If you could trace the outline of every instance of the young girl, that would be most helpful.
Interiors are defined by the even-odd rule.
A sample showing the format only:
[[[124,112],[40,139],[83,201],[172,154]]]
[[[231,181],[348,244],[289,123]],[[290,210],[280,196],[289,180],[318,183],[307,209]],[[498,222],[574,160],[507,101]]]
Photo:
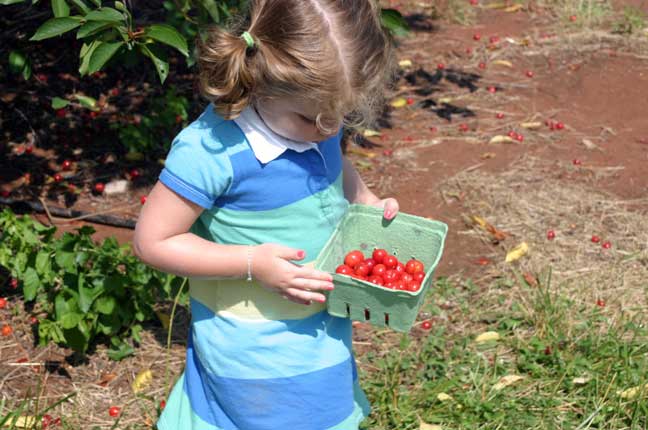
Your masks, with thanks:
[[[395,199],[379,199],[369,190],[340,150],[342,121],[365,124],[391,69],[391,44],[382,29],[375,0],[251,0],[248,19],[227,30],[212,29],[199,45],[200,90],[212,102],[201,115],[175,138],[159,178],[140,214],[135,233],[134,250],[140,259],[158,269],[189,278],[192,320],[186,355],[186,367],[170,395],[157,427],[161,430],[311,430],[354,430],[370,411],[365,395],[359,387],[351,340],[351,321],[327,314],[323,291],[334,289],[331,275],[314,269],[312,263],[351,202],[383,207],[385,219],[394,218],[399,208]]]

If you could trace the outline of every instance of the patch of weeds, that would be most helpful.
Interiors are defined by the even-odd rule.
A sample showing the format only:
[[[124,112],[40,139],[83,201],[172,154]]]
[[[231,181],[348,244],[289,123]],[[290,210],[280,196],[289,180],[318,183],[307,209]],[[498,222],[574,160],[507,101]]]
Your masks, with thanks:
[[[641,30],[646,27],[645,16],[642,10],[634,6],[625,6],[622,15],[613,25],[613,32],[619,34],[631,35]]]

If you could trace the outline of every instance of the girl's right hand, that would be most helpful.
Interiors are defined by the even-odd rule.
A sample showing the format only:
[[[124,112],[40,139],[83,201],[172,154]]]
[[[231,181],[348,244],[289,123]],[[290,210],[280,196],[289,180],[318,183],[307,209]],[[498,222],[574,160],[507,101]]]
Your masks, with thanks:
[[[289,260],[299,261],[305,259],[305,252],[276,244],[268,243],[253,247],[252,255],[252,276],[260,282],[262,286],[281,295],[285,298],[299,304],[309,305],[313,300],[322,303],[327,299],[324,295],[315,291],[329,291],[333,289],[332,276],[327,273],[293,263]]]

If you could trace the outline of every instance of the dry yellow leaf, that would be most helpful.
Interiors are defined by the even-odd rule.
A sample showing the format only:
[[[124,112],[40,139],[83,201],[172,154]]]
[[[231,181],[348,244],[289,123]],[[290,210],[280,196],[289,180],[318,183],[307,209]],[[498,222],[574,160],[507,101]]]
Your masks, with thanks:
[[[505,262],[509,263],[515,261],[519,259],[528,253],[529,248],[526,242],[522,242],[507,253]]]
[[[405,68],[412,67],[412,63],[411,60],[407,59],[403,60],[402,60],[398,63],[401,68]]]
[[[426,423],[421,420],[419,430],[443,430],[441,426],[440,425],[430,424]]]
[[[521,10],[523,7],[523,5],[519,3],[517,4],[515,4],[504,9],[505,12],[515,12]]]
[[[477,336],[475,340],[476,343],[483,343],[492,341],[496,341],[500,339],[500,335],[497,332],[493,331],[487,331]]]
[[[162,325],[165,330],[168,330],[170,325],[170,315],[166,313],[159,311],[156,310],[155,312]]]
[[[360,149],[353,148],[349,148],[346,152],[351,153],[369,158],[373,158],[377,156],[377,154],[373,152]]]
[[[640,394],[644,395],[648,395],[648,383],[643,386],[637,386],[625,390],[619,391],[616,393],[623,399],[631,400],[635,398]]]
[[[437,395],[437,399],[442,402],[452,400],[452,398],[451,396],[447,394],[442,392]]]
[[[502,9],[507,7],[508,5],[508,3],[504,2],[494,2],[496,3],[491,3],[484,6],[484,8],[491,9]]]
[[[407,105],[407,100],[403,98],[397,98],[390,103],[392,107],[399,108],[403,107]]]
[[[472,218],[474,222],[483,228],[487,228],[486,227],[488,224],[486,220],[478,216],[474,215],[473,214]]]
[[[510,137],[505,135],[497,135],[490,139],[489,143],[493,144],[500,143],[515,143],[516,141]]]
[[[380,135],[382,134],[378,131],[370,129],[365,129],[363,132],[363,136],[366,137],[382,136]]]
[[[131,386],[134,393],[138,393],[146,389],[151,382],[153,378],[153,374],[151,370],[147,369],[139,372],[135,378]]]
[[[572,383],[575,385],[582,385],[586,384],[589,380],[589,378],[587,377],[575,377],[577,378],[573,378]]]
[[[511,68],[513,67],[513,64],[510,62],[506,60],[496,60],[491,63],[494,65],[499,65]]]
[[[520,124],[521,126],[522,127],[526,129],[536,129],[541,127],[543,123],[539,122],[526,122]]]
[[[11,419],[6,422],[2,427],[19,428],[28,428],[30,429],[36,427],[36,418],[33,416],[18,416]]]
[[[513,384],[518,381],[524,378],[523,376],[517,375],[507,375],[500,378],[499,382],[494,385],[493,388],[494,390],[498,391],[508,386]]]
[[[447,104],[451,103],[453,99],[449,97],[444,97],[439,99],[438,98],[438,102],[443,104],[443,103]]]

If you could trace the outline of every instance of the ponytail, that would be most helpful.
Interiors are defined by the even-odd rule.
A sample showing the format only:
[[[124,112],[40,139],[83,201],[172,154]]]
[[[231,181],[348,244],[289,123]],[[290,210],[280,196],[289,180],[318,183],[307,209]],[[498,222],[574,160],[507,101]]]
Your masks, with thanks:
[[[236,35],[231,31],[216,27],[208,29],[204,42],[200,37],[197,44],[198,50],[199,84],[201,93],[208,99],[213,102],[217,111],[226,119],[236,118],[251,102],[255,84],[254,61],[259,42],[249,33],[244,37]],[[250,44],[251,39],[254,43]]]

